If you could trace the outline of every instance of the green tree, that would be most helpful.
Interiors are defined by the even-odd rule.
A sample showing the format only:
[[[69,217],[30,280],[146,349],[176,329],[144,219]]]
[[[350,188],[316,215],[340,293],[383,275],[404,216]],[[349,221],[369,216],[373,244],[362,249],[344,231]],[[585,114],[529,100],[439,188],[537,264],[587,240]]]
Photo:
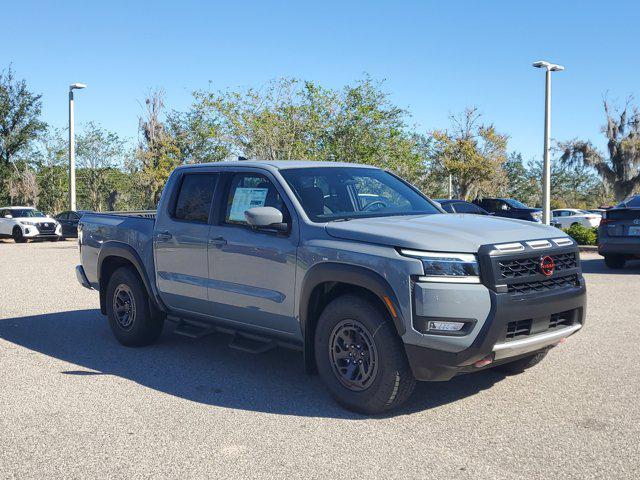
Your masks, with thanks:
[[[607,139],[607,157],[588,141],[574,140],[568,142],[560,143],[559,147],[563,150],[562,161],[570,165],[577,165],[581,164],[596,170],[617,201],[622,201],[634,192],[640,185],[640,112],[628,101],[622,111],[612,110],[605,99],[604,106],[607,124],[601,129]]]
[[[452,176],[455,196],[462,199],[470,199],[480,195],[494,194],[506,182],[502,166],[506,159],[507,136],[497,132],[492,125],[484,125],[480,123],[481,116],[475,107],[465,109],[463,114],[451,117],[452,125],[451,130],[437,130],[433,131],[432,155],[437,166]]]
[[[416,183],[424,181],[426,156],[424,137],[410,133],[406,122],[407,112],[393,105],[379,83],[367,77],[359,82],[342,90],[327,90],[311,82],[304,82],[294,79],[281,79],[270,82],[261,90],[249,89],[239,92],[196,92],[193,110],[206,126],[204,133],[209,136],[220,155],[229,153],[267,160],[284,160],[301,159],[366,163],[389,169]]]
[[[502,166],[507,179],[507,184],[501,188],[500,195],[511,198],[517,199],[525,204],[534,206],[540,203],[541,185],[539,181],[525,165],[520,153],[512,152],[508,157],[506,162]]]
[[[96,211],[102,211],[107,203],[107,199],[112,193],[109,188],[108,179],[111,171],[115,168],[122,165],[122,161],[125,154],[125,143],[117,134],[107,131],[95,123],[89,122],[77,137],[78,180],[80,192],[81,205]]]
[[[36,138],[46,128],[46,124],[39,119],[42,104],[40,95],[29,91],[25,80],[17,80],[11,67],[6,70],[0,72],[0,161],[4,166],[8,167],[12,157],[27,147],[29,143]]]
[[[164,106],[164,93],[161,89],[150,93],[145,101],[145,114],[139,118],[139,132],[140,138],[138,147],[136,151],[136,158],[139,164],[137,174],[143,187],[143,196],[139,198],[142,208],[155,208],[159,200],[163,188],[171,172],[182,163],[181,153],[173,137],[167,133],[162,117]]]

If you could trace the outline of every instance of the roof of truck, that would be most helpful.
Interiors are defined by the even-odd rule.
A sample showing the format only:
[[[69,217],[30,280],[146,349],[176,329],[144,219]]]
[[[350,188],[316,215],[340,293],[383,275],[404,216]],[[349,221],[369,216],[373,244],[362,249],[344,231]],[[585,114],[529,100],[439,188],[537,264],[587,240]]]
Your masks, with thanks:
[[[238,160],[236,161],[226,161],[209,163],[197,164],[203,166],[247,167],[271,167],[279,170],[297,168],[330,167],[350,167],[373,168],[378,168],[370,165],[353,163],[324,161],[287,160]],[[184,165],[182,168],[188,167]]]

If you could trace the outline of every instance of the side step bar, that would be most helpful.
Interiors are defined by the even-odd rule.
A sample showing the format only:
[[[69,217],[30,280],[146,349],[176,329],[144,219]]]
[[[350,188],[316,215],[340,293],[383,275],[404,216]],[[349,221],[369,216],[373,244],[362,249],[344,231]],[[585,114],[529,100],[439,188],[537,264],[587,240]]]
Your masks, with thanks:
[[[190,319],[186,320],[175,316],[167,316],[167,320],[177,323],[174,333],[190,338],[197,339],[216,333],[226,334],[233,336],[228,347],[241,351],[254,354],[264,353],[278,347],[301,351],[303,346],[297,343],[237,329],[228,327]]]

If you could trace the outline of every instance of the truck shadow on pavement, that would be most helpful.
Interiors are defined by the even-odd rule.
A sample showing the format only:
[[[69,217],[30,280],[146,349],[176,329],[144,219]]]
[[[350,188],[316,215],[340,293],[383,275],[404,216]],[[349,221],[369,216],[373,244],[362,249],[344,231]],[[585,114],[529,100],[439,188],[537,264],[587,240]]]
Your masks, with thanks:
[[[588,259],[581,259],[581,264],[583,273],[592,274],[605,274],[628,275],[638,275],[640,272],[640,260],[631,260],[626,263],[624,269],[612,269],[606,266],[603,258],[590,258]]]
[[[74,364],[63,368],[60,373],[69,377],[69,381],[81,381],[94,375],[115,375],[135,382],[152,389],[196,402],[229,408],[287,415],[352,419],[363,419],[367,417],[346,411],[333,401],[318,376],[311,376],[303,373],[301,353],[278,348],[260,355],[242,353],[227,346],[230,336],[214,335],[197,340],[188,339],[174,334],[167,327],[157,345],[141,348],[126,348],[117,343],[110,332],[105,318],[96,310],[78,310],[0,320],[0,338],[28,349]],[[413,396],[401,410],[393,412],[391,416],[414,413],[443,405],[477,393],[503,379],[504,375],[490,371],[457,377],[448,382],[419,383]]]

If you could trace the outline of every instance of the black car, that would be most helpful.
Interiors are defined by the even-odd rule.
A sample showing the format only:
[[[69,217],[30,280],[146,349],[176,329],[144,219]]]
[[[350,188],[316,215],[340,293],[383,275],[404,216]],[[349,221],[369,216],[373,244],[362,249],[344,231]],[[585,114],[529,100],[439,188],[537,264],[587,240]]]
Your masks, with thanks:
[[[474,204],[495,215],[501,217],[525,220],[540,223],[542,219],[542,213],[541,209],[528,207],[528,206],[514,199],[506,198],[485,198],[473,200]]]
[[[604,258],[606,264],[609,268],[616,269],[624,268],[626,261],[636,258],[640,258],[640,195],[636,195],[622,202],[613,208],[605,211],[602,216],[598,231],[598,251]]]
[[[446,212],[451,213],[463,213],[483,215],[490,215],[490,213],[478,206],[472,203],[463,200],[453,199],[437,199],[437,201]]]
[[[85,214],[91,212],[87,210],[79,210],[77,211],[68,211],[62,212],[55,217],[57,221],[61,224],[63,237],[78,237],[77,229],[78,223],[81,217]]]

